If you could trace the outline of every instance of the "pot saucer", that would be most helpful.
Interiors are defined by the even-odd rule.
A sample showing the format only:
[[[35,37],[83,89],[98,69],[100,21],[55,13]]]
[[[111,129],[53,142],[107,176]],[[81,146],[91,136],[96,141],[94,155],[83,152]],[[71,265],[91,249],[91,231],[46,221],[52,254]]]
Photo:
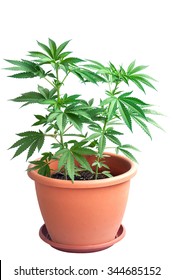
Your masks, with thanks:
[[[84,253],[95,252],[100,251],[106,249],[110,247],[121,240],[125,235],[125,228],[121,225],[114,239],[110,241],[104,243],[92,245],[79,245],[63,244],[57,243],[52,241],[50,237],[45,224],[40,228],[39,234],[40,238],[45,242],[54,248],[62,251],[76,253]]]

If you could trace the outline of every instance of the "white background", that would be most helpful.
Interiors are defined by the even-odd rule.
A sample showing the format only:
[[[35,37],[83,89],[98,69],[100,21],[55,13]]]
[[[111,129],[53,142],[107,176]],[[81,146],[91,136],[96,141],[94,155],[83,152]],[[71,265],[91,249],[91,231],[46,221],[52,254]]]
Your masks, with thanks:
[[[162,270],[162,276],[128,276],[128,279],[151,279],[172,280],[172,271],[173,226],[172,222],[173,206],[172,199],[173,195],[172,170],[172,153],[173,136],[172,124],[173,68],[173,45],[172,41],[173,23],[171,1],[147,0],[143,1],[131,0],[118,1],[114,0],[100,1],[95,0],[79,1],[56,0],[44,1],[37,0],[23,1],[18,0],[12,1],[1,1],[0,14],[0,63],[1,67],[0,108],[0,126],[1,130],[0,145],[0,175],[1,179],[0,190],[0,259],[2,260],[3,280],[24,279],[30,279],[26,276],[21,277],[13,276],[13,270],[20,265],[25,268],[36,266],[43,268],[52,268],[56,266],[60,268],[65,268],[71,265],[75,268],[91,268],[104,269],[105,273],[98,276],[89,276],[93,279],[127,279],[125,276],[106,276],[107,267],[126,266],[160,266]],[[18,80],[7,78],[7,72],[1,69],[8,66],[3,59],[17,59],[24,58],[27,51],[38,50],[36,40],[46,43],[49,37],[55,40],[58,44],[72,38],[69,48],[76,56],[94,59],[106,63],[110,60],[117,65],[122,64],[126,66],[134,59],[140,64],[150,65],[147,72],[158,80],[157,86],[158,92],[148,90],[148,102],[159,105],[159,110],[168,116],[158,119],[167,132],[152,129],[153,140],[151,142],[139,129],[132,139],[128,134],[128,140],[133,140],[132,144],[136,144],[142,151],[138,156],[139,164],[137,176],[132,180],[130,196],[123,223],[126,227],[127,233],[123,240],[107,250],[96,253],[86,254],[70,254],[55,250],[40,240],[38,231],[43,222],[37,204],[33,182],[28,178],[26,172],[27,165],[24,155],[11,161],[13,151],[7,151],[8,147],[16,140],[15,134],[29,129],[33,119],[32,114],[38,113],[36,106],[20,109],[18,105],[8,101],[21,93],[35,89],[36,81],[30,80]],[[70,92],[79,93],[81,87],[72,82],[69,86]],[[98,89],[93,88],[85,94],[88,96],[99,98]],[[64,276],[63,279],[88,279],[88,276]],[[56,277],[36,276],[31,279],[56,279]]]

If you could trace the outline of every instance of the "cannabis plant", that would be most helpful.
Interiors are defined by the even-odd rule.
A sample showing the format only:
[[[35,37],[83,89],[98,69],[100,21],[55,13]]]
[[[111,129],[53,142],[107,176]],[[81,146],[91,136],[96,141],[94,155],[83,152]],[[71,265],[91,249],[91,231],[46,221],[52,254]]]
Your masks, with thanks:
[[[39,171],[38,173],[45,176],[51,176],[51,171],[49,165],[50,160],[58,160],[58,166],[57,171],[64,175],[65,180],[69,178],[73,181],[83,169],[89,171],[96,180],[101,172],[105,176],[111,176],[109,168],[104,161],[105,156],[104,152],[110,142],[112,147],[116,153],[121,152],[134,161],[136,160],[131,150],[137,151],[139,149],[128,143],[122,143],[121,139],[124,129],[120,131],[121,125],[126,126],[131,132],[133,128],[133,123],[137,123],[147,135],[151,138],[151,134],[148,127],[148,123],[158,127],[160,126],[150,116],[154,114],[158,114],[150,105],[137,96],[139,90],[145,93],[145,86],[155,89],[153,83],[154,79],[148,75],[141,72],[148,66],[136,66],[134,60],[126,69],[122,66],[117,67],[111,62],[106,66],[101,63],[94,60],[84,60],[77,57],[73,57],[70,51],[64,50],[69,43],[69,40],[58,46],[53,40],[49,39],[48,45],[38,42],[41,51],[30,51],[28,54],[29,59],[15,60],[5,60],[13,66],[5,69],[17,72],[9,77],[22,79],[31,78],[38,78],[47,82],[46,88],[39,83],[36,91],[28,91],[11,100],[13,101],[23,103],[22,107],[36,103],[44,107],[43,115],[35,114],[35,121],[32,126],[41,128],[18,133],[17,136],[21,138],[9,148],[16,148],[14,158],[27,150],[27,160],[31,157],[36,149],[39,151],[43,148],[44,141],[48,137],[52,138],[51,151],[43,152],[39,160],[29,161],[35,165],[31,168]],[[101,100],[99,96],[94,99],[88,100],[80,94],[67,93],[63,91],[63,86],[67,81],[69,75],[73,75],[87,86],[88,83],[92,83],[98,86],[104,85],[108,89],[104,90],[105,98]],[[87,155],[95,155],[95,160],[91,167],[86,158]],[[127,87],[127,91],[122,89]],[[135,95],[134,88],[137,93]]]

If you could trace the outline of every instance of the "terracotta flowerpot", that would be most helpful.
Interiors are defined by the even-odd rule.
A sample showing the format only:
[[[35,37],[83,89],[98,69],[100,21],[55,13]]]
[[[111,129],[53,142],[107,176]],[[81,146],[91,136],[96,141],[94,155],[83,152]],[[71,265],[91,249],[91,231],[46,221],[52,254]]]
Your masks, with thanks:
[[[124,235],[124,230],[121,225],[122,220],[126,206],[131,178],[136,174],[136,167],[134,163],[128,159],[122,156],[116,155],[112,153],[105,153],[111,156],[106,158],[106,163],[110,168],[111,173],[116,177],[103,179],[86,181],[76,181],[73,183],[69,181],[54,179],[39,175],[36,170],[28,172],[29,177],[35,181],[36,191],[39,204],[45,226],[40,233],[43,239],[45,238],[50,245],[61,250],[79,252],[95,251],[103,249],[112,245],[116,242],[116,238],[121,239]],[[51,168],[55,170],[57,169],[57,162],[51,162]],[[88,156],[87,158],[90,163],[94,161],[94,156]],[[47,232],[47,237],[45,237],[45,229]],[[121,236],[118,235],[121,230]]]

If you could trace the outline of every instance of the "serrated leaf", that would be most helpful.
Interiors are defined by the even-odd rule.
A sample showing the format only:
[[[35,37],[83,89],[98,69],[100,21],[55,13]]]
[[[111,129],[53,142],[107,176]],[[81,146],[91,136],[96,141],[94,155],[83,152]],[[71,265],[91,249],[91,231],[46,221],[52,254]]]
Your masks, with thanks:
[[[19,140],[14,143],[9,149],[18,147],[19,146],[23,144],[25,140],[24,138],[23,138]]]
[[[43,176],[50,177],[51,174],[49,164],[47,163],[45,163],[45,165],[38,169],[38,174],[39,174]]]
[[[124,144],[123,146],[122,144],[120,148],[125,149],[132,149],[132,150],[140,152],[140,150],[134,146],[129,144]]]
[[[136,85],[139,89],[145,93],[145,90],[141,83],[136,79],[134,77],[130,76],[128,77],[135,85],[136,83]]]
[[[5,60],[8,62],[14,65],[18,66],[18,70],[26,72],[33,72],[33,73],[37,71],[38,71],[38,65],[33,62],[26,60],[16,61],[18,60]]]
[[[135,162],[138,163],[136,159],[133,154],[125,149],[123,149],[120,147],[119,146],[119,150],[124,154],[130,159]]]
[[[96,132],[101,133],[102,129],[100,125],[96,123],[94,124],[92,124],[88,126],[89,129]]]
[[[133,116],[132,116],[135,121],[143,130],[152,140],[152,138],[151,134],[147,126],[139,117]]]
[[[11,67],[3,68],[6,70],[17,71],[21,71],[20,67],[15,66],[17,67],[13,66],[15,67]]]
[[[103,173],[102,174],[106,175],[107,177],[112,178],[113,177],[110,172],[111,171],[106,170],[101,172]]]
[[[83,147],[75,147],[77,148],[72,147],[71,150],[76,153],[80,155],[94,155],[97,153],[95,151],[89,148]]]
[[[113,99],[115,100],[112,100],[108,108],[107,119],[109,122],[115,114],[116,113],[117,103],[117,99]]]
[[[20,133],[19,133],[16,135],[23,137],[36,137],[39,133],[40,132],[32,131],[28,131]]]
[[[141,75],[134,75],[130,76],[130,79],[133,78],[133,80],[136,79],[134,80],[144,84],[153,89],[156,90],[156,88],[150,83],[152,82],[150,82],[145,78]]]
[[[93,60],[86,60],[94,64],[99,66],[101,68],[105,68],[104,65],[97,61]]]
[[[18,156],[22,153],[27,149],[30,147],[31,143],[30,141],[26,141],[24,142],[23,143],[23,144],[19,146],[19,147],[16,151],[13,157],[14,159],[17,155]]]
[[[165,132],[165,131],[156,121],[149,117],[147,117],[147,121],[156,127],[160,129]]]
[[[124,121],[128,128],[132,131],[132,126],[131,117],[127,109],[123,103],[119,100],[118,99],[119,110]]]
[[[70,57],[68,58],[67,58],[62,61],[61,60],[61,64],[75,64],[85,61],[81,59],[76,57]]]
[[[98,148],[98,152],[100,157],[102,157],[102,155],[105,149],[106,145],[106,138],[103,134],[99,139]]]
[[[146,108],[143,108],[144,113],[147,114],[158,115],[165,116],[163,114],[155,110]]]
[[[106,134],[113,135],[123,135],[123,133],[118,131],[114,130],[114,128],[110,127],[106,129]]]
[[[81,166],[82,167],[85,169],[91,171],[89,172],[93,172],[92,168],[91,167],[86,159],[87,158],[85,158],[79,154],[75,152],[76,153],[73,152],[74,157],[75,159]]]
[[[73,52],[67,51],[69,52],[64,52],[59,55],[58,58],[60,60],[68,56],[68,55],[72,53]]]
[[[17,102],[27,102],[27,104],[34,103],[39,103],[44,100],[43,96],[40,93],[36,92],[26,92],[28,93],[24,93],[20,96],[13,99],[12,100],[12,101]]]
[[[30,51],[29,54],[29,56],[36,57],[43,59],[50,59],[48,55],[47,57],[47,55],[37,51]]]
[[[128,98],[124,98],[123,100],[121,99],[122,102],[127,106],[134,111],[140,116],[145,119],[146,119],[146,117],[142,109],[133,101]]]
[[[13,157],[13,158],[19,155],[27,149],[29,148],[27,159],[33,154],[36,148],[38,148],[38,152],[42,147],[44,142],[44,135],[41,131],[37,132],[33,131],[29,131],[25,132],[17,134],[18,136],[23,137],[23,138],[19,140],[10,147],[11,148],[19,147],[18,148],[15,153]]]
[[[29,148],[27,156],[27,159],[30,158],[36,149],[37,147],[37,141],[36,141],[32,143]]]
[[[77,68],[79,69],[75,69],[75,72],[79,73],[83,78],[84,79],[88,82],[93,82],[91,83],[97,84],[97,82],[105,82],[105,79],[99,75],[92,71],[82,68],[81,69]]]
[[[68,154],[67,165],[67,171],[69,176],[72,181],[73,183],[74,181],[74,177],[75,167],[74,158],[71,152]]]
[[[51,52],[53,58],[56,59],[56,48],[57,50],[56,44],[53,40],[49,38],[49,45]]]
[[[45,98],[43,99],[47,99],[49,96],[49,90],[45,88],[41,87],[43,86],[38,85],[38,90],[40,94]]]
[[[62,112],[61,114],[60,112],[56,118],[56,122],[61,132],[63,133],[67,123],[67,118],[66,114]]]
[[[144,106],[149,105],[140,99],[135,97],[128,97],[128,101],[129,100],[137,104],[142,105],[146,105]]]
[[[94,133],[92,134],[88,137],[85,139],[88,141],[92,141],[90,140],[97,139],[100,135],[100,133]]]
[[[107,134],[106,133],[106,137],[113,143],[117,145],[121,145],[121,143],[119,139],[113,135]]]
[[[53,58],[52,56],[51,49],[50,51],[49,47],[42,43],[37,41],[38,45],[49,55],[49,57]]]
[[[131,62],[129,66],[128,65],[127,73],[129,73],[133,70],[131,69],[134,69],[135,63],[137,61],[133,60],[135,61]]]
[[[78,116],[75,116],[77,115],[70,113],[68,113],[66,114],[70,122],[73,124],[75,128],[81,132],[82,132],[83,123],[81,121]]]
[[[131,74],[131,75],[135,73],[143,70],[147,68],[149,66],[140,65],[142,66],[138,66],[134,68],[129,72],[127,72]]]
[[[71,40],[69,40],[64,42],[57,48],[56,55],[56,56],[60,56],[59,55],[64,49]]]
[[[30,72],[20,72],[22,73],[13,74],[15,75],[11,75],[8,77],[15,78],[24,78],[22,79],[29,78],[34,78],[36,75],[34,73]]]
[[[61,150],[62,153],[59,160],[58,161],[58,170],[60,171],[62,167],[66,165],[69,153],[70,153],[68,149],[65,149]]]

